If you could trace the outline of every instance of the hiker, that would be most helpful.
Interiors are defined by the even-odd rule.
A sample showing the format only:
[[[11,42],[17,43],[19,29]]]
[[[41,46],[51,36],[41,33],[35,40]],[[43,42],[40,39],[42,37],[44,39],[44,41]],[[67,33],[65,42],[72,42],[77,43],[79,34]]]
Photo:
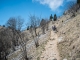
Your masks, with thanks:
[[[54,28],[52,25],[53,32],[54,31],[58,32],[56,26],[54,24]]]
[[[55,24],[54,27],[52,26],[53,31],[57,30],[56,29]]]

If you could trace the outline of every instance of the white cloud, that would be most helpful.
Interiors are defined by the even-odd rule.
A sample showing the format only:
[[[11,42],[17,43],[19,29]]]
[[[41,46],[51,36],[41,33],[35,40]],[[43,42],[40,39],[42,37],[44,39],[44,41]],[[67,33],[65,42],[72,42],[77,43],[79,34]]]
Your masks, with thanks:
[[[51,10],[56,11],[54,10],[58,9],[58,7],[62,6],[64,0],[33,0],[31,1],[36,1],[43,5],[47,5]]]

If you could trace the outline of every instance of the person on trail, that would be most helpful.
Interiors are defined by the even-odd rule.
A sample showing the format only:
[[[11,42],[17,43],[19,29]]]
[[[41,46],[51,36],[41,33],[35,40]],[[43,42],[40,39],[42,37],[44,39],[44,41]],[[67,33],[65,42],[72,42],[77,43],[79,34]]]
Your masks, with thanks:
[[[52,29],[53,31],[53,27],[52,25]]]
[[[53,32],[54,31],[58,32],[56,26],[54,24],[54,28],[52,25]]]

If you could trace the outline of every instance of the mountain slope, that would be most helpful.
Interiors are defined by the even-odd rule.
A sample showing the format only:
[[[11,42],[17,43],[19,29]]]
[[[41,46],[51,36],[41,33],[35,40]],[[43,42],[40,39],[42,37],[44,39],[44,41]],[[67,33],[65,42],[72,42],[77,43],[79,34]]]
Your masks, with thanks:
[[[59,52],[60,52],[60,56],[63,60],[65,58],[69,60],[80,58],[80,14],[76,14],[78,15],[75,17],[73,17],[69,19],[67,19],[62,22],[60,20],[58,27],[59,32],[58,33],[58,37],[62,37],[62,41],[58,44]],[[61,22],[61,23],[60,24],[60,22]]]

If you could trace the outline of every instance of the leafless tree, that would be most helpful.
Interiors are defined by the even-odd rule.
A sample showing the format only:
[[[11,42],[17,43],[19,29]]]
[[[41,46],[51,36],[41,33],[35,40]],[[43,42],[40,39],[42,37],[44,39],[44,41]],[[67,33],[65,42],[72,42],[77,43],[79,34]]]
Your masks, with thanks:
[[[13,29],[7,28],[3,28],[1,29],[0,30],[0,57],[2,60],[6,60],[6,57],[10,52],[9,48],[10,49],[13,51],[17,50],[15,49],[15,45],[16,46],[20,45],[18,44],[19,40],[20,35],[19,37],[19,32],[15,30],[13,32]],[[14,34],[15,34],[15,35],[14,36]]]
[[[39,47],[39,43],[38,39],[40,38],[36,37],[34,41],[37,49],[38,45]]]
[[[16,31],[17,24],[16,26],[17,22],[16,18],[13,17],[11,18],[7,21],[6,26],[12,29],[15,29]]]
[[[45,33],[46,24],[46,20],[42,19],[40,23],[40,24],[43,34]]]
[[[12,45],[12,43],[11,43],[12,41],[11,41],[12,36],[11,33],[9,33],[9,30],[2,28],[0,29],[0,60],[7,60],[6,57],[8,55],[8,51],[7,51],[9,48],[11,48]],[[9,34],[10,34],[10,35]],[[10,37],[11,37],[11,38]]]
[[[21,45],[23,49],[22,48],[23,54],[23,56],[25,60],[29,60],[27,55],[26,44],[27,41],[23,38],[25,38],[25,34],[21,34],[23,33],[19,34],[20,41],[20,45]]]
[[[40,24],[40,18],[38,18],[38,17],[34,15],[31,15],[29,16],[30,20],[30,30],[35,32],[36,37],[37,35],[36,30],[37,28]]]
[[[34,39],[33,32],[35,32],[35,34],[36,38],[34,40],[36,48],[39,46],[38,37],[36,31],[38,26],[39,27],[40,26],[40,22],[41,16],[40,18],[34,15],[31,15],[29,16],[30,20],[30,24],[31,22],[30,27],[29,29],[32,34],[32,35]]]
[[[24,19],[23,19],[20,17],[18,17],[17,20],[17,30],[19,30],[20,31],[24,23]]]
[[[24,23],[24,20],[19,17],[18,18],[12,17],[7,21],[6,26],[12,29],[21,31],[21,29]]]
[[[9,30],[10,28],[13,34],[12,39],[11,39],[13,43],[14,46],[21,45],[23,49],[24,55],[23,55],[26,60],[28,60],[27,55],[26,46],[26,42],[28,42],[24,40],[24,35],[21,34],[21,30],[23,23],[23,19],[22,19],[18,17],[19,18],[11,18],[8,20],[6,25],[7,25],[8,28],[9,26]]]
[[[30,20],[31,25],[30,23],[31,27],[32,32],[34,29],[35,33],[36,36],[36,27],[37,29],[36,17],[35,15],[31,15],[29,16]]]
[[[23,20],[22,19],[18,17],[19,18],[12,18],[14,17],[10,18],[7,22],[6,26],[12,30],[13,34],[13,40],[12,40],[15,44],[14,43],[15,46],[18,45],[18,38],[20,38],[15,36],[19,36],[19,34],[23,24]]]

